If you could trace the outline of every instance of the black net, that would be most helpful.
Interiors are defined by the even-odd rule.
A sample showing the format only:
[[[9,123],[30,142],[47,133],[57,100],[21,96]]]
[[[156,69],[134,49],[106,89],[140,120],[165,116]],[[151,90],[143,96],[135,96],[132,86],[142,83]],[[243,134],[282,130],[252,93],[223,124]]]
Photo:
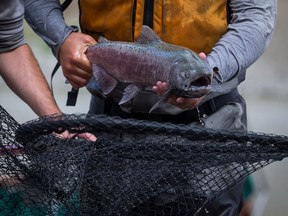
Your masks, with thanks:
[[[288,156],[287,137],[268,134],[231,132],[211,130],[188,126],[120,118],[101,115],[85,115],[87,114],[54,116],[37,119],[20,125],[0,106],[0,121],[1,161],[0,174],[1,190],[0,209],[1,215],[124,215],[196,215],[204,210],[207,202],[214,199],[255,171],[275,161],[279,161]],[[62,139],[54,135],[65,130],[77,133],[88,132],[96,134],[98,139],[94,142],[79,138],[67,139]]]

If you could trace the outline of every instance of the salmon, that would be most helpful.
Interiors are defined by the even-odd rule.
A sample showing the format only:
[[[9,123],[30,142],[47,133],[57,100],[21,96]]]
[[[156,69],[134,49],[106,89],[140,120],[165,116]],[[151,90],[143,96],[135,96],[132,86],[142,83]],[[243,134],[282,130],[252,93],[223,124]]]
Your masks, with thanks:
[[[127,84],[127,86],[124,90],[119,105],[123,104],[134,98],[138,93],[148,87],[155,86],[157,81],[167,82],[169,89],[151,109],[150,112],[157,108],[167,101],[172,95],[196,98],[206,95],[211,91],[211,83],[213,71],[205,60],[201,59],[199,55],[191,50],[180,46],[170,44],[163,41],[158,37],[154,31],[147,26],[143,26],[142,31],[136,42],[132,42],[110,41],[103,37],[99,38],[97,43],[88,47],[86,51],[86,55],[92,65],[94,85],[90,83],[90,88],[87,87],[92,94],[96,94],[94,87],[99,89],[103,95],[109,95],[119,82]]]

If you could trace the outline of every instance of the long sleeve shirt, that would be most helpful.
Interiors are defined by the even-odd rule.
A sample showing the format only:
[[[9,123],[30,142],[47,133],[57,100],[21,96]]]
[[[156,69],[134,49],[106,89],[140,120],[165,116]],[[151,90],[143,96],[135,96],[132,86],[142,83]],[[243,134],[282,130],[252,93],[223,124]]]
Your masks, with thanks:
[[[59,52],[61,47],[65,40],[72,31],[73,33],[73,28],[67,25],[66,25],[60,5],[59,0],[24,0],[25,8],[25,18],[28,23],[35,32],[50,46],[54,55],[58,58]]]

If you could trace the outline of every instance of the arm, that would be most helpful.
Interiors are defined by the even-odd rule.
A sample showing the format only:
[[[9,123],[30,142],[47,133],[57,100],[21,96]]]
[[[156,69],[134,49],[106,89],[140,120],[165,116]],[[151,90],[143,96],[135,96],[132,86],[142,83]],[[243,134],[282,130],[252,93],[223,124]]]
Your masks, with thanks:
[[[27,103],[38,116],[42,116],[54,114],[60,114],[61,112],[56,103],[51,92],[48,84],[41,70],[39,65],[30,48],[25,41],[23,31],[23,20],[24,6],[22,1],[14,0],[10,0],[5,2],[0,2],[0,74],[8,85],[23,101]],[[94,135],[87,133],[79,134],[80,137],[95,141],[96,137]],[[75,136],[67,131],[64,131],[61,135],[61,137],[68,138]]]
[[[3,78],[7,84],[15,93],[17,95],[30,106],[33,111],[39,116],[50,115],[50,114],[61,113],[53,97],[48,84],[30,48],[26,45],[22,45],[12,51],[0,53],[0,73]]]
[[[48,84],[40,68],[38,63],[33,54],[29,46],[25,44],[7,52],[0,53],[0,74],[3,78],[7,84],[22,100],[28,104],[35,113],[39,116],[43,116],[55,114],[62,114],[56,103],[50,89]],[[83,133],[78,135],[79,137],[87,139],[92,141],[96,141],[96,137],[92,134],[88,133]],[[65,138],[70,138],[75,136],[75,134],[64,131],[58,137]]]
[[[55,102],[46,80],[31,50],[28,46],[25,41],[23,32],[24,28],[23,20],[24,16],[24,6],[22,1],[14,0],[10,0],[8,1],[0,2],[0,74],[11,89],[24,101],[30,106],[35,113],[39,116],[57,113],[61,113]]]
[[[36,33],[50,46],[56,58],[58,58],[59,51],[64,41],[73,30],[73,27],[67,26],[64,20],[62,11],[61,10],[61,6],[59,0],[24,0],[25,14],[25,18],[27,22]]]
[[[211,53],[207,55],[207,60],[211,67],[211,68],[218,67],[220,76],[219,80],[224,83],[231,80],[235,81],[232,85],[232,87],[245,79],[246,69],[256,61],[263,53],[267,47],[271,39],[275,24],[277,5],[277,0],[265,0],[261,1],[253,0],[230,0],[231,16],[231,21],[227,28],[227,32],[214,47]],[[182,109],[188,108],[192,109],[196,105],[201,102],[201,99],[172,98],[171,103]],[[159,94],[168,89],[165,84],[158,83],[153,89]],[[215,83],[221,82],[215,79]],[[228,85],[230,90],[231,85]]]
[[[63,16],[59,0],[25,0],[25,17],[27,21],[36,33],[51,47],[54,54],[59,60],[63,70],[63,74],[74,88],[79,88],[85,86],[90,79],[92,75],[91,63],[89,61],[86,57],[85,52],[88,44],[95,44],[96,42],[91,36],[80,33],[73,32],[73,28],[66,25]]]
[[[221,76],[224,82],[229,80],[237,75],[242,82],[245,77],[245,70],[251,65],[261,56],[267,47],[271,39],[274,28],[276,16],[277,4],[277,0],[264,0],[260,1],[256,0],[230,0],[231,16],[231,21],[228,27],[227,32],[219,41],[215,46],[212,51],[207,57],[207,60],[211,67],[211,68],[218,67]]]

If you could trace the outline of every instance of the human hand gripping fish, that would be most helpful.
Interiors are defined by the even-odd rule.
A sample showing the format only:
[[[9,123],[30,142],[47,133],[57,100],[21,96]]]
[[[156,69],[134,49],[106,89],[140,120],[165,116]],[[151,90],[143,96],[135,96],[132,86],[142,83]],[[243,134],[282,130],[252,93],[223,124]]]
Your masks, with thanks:
[[[126,83],[127,87],[123,90],[123,95],[118,105],[124,104],[136,96],[139,92],[147,87],[152,87],[159,81],[164,82],[168,84],[168,90],[150,110],[150,112],[164,104],[172,97],[177,97],[187,98],[200,98],[209,93],[211,89],[212,71],[207,62],[202,59],[198,54],[186,48],[170,44],[164,42],[157,36],[153,30],[146,26],[143,26],[142,31],[136,43],[109,41],[102,37],[99,38],[98,43],[87,48],[86,55],[89,60],[92,64],[93,75],[100,90],[102,95],[107,95],[112,92],[118,82]],[[95,92],[94,89],[89,88],[89,84],[87,87],[91,93]]]

